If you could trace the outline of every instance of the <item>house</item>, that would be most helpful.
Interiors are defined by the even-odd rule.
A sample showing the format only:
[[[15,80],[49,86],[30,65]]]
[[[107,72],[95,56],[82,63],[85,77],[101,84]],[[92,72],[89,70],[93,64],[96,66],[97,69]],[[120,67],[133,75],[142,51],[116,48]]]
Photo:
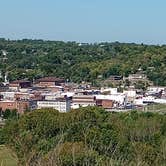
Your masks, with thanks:
[[[123,82],[123,76],[115,75],[111,75],[111,76],[103,81],[102,80],[103,84],[103,85],[110,86],[110,85],[113,86],[117,86]]]
[[[115,81],[123,80],[123,76],[115,75],[111,75],[109,78],[110,80]]]
[[[145,80],[147,79],[147,76],[144,74],[140,73],[136,74],[131,74],[128,76],[128,80],[131,81],[137,81],[142,80],[140,81]]]
[[[65,80],[60,78],[52,77],[46,77],[36,80],[36,86],[43,87],[51,87],[60,86],[65,83]]]

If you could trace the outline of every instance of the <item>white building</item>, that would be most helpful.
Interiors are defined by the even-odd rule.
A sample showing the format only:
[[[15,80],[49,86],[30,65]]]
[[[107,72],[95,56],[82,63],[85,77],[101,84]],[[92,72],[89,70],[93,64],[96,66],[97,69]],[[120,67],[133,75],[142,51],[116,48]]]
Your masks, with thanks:
[[[130,74],[128,77],[129,82],[130,81],[139,80],[143,80],[147,79],[147,76],[145,74],[141,74],[137,73],[138,74]]]
[[[0,92],[0,95],[3,96],[3,99],[10,100],[14,100],[15,92]]]
[[[134,100],[134,104],[137,105],[143,106],[148,104],[149,103],[154,103],[155,99],[156,98],[152,96],[148,96],[146,97],[141,97],[137,99]]]
[[[110,92],[110,94],[117,94],[118,93],[117,88],[101,88],[101,93],[108,92]]]
[[[158,92],[162,91],[166,90],[166,87],[148,87],[147,92],[148,90],[148,94],[151,94],[160,93]]]
[[[129,90],[127,91],[123,91],[123,93],[127,95],[127,97],[135,98],[136,96],[136,91],[134,90]]]
[[[160,104],[166,104],[166,99],[155,99],[154,102]]]
[[[134,104],[137,105],[146,105],[148,103],[153,103],[162,104],[166,104],[166,99],[156,99],[155,97],[151,96],[146,96],[148,97],[144,97],[137,99],[134,100]]]
[[[106,95],[95,95],[96,99],[100,100],[98,99],[102,100],[100,99],[104,100],[103,99],[111,100],[116,102],[120,105],[125,105],[126,103],[126,95],[122,93],[116,93],[118,94]]]
[[[63,99],[57,99],[55,100],[54,100],[50,101],[52,100],[37,101],[37,109],[48,108],[52,108],[58,110],[58,111],[63,113],[66,112],[70,111],[71,106],[69,105],[71,105],[70,100],[66,99],[67,100]]]
[[[136,91],[134,90],[130,90],[126,91],[123,92],[127,97],[128,102],[133,102],[135,100],[136,96]]]

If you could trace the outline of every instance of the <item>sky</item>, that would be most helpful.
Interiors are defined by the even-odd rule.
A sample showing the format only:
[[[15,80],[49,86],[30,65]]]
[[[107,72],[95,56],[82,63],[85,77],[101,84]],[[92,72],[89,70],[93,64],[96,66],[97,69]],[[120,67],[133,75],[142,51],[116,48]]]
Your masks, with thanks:
[[[115,41],[131,43],[160,44],[166,44],[166,0],[0,0],[0,38],[13,39],[21,39],[25,38],[32,39],[57,40],[67,41],[86,42],[90,43],[99,42],[113,42]]]

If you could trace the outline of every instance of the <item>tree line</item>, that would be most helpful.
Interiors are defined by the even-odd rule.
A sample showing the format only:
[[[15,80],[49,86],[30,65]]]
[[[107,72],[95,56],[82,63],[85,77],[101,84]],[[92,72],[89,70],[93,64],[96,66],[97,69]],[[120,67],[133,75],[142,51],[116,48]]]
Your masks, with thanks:
[[[7,51],[7,60],[3,64],[2,61],[3,55],[1,51],[0,56],[0,69],[4,75],[5,71],[8,70],[9,79],[11,80],[27,78],[31,80],[41,77],[46,76],[53,76],[62,77],[71,81],[76,82],[80,82],[84,81],[91,82],[94,84],[100,79],[104,80],[110,77],[110,75],[116,75],[127,76],[131,73],[136,73],[140,67],[152,82],[153,81],[155,85],[166,85],[166,45],[159,46],[157,45],[149,45],[129,43],[121,43],[117,42],[111,43],[105,43],[85,44],[81,45],[75,42],[50,41],[36,40],[30,40],[26,39],[22,40],[10,40],[0,39],[0,50],[4,50]]]

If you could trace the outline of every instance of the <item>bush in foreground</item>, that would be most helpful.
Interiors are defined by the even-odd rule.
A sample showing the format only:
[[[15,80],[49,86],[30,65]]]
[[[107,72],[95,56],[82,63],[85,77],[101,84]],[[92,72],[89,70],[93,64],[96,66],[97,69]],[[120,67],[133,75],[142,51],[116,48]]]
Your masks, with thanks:
[[[145,165],[153,166],[164,165],[166,161],[166,117],[165,115],[133,112],[127,113],[115,113],[105,112],[103,109],[95,107],[88,107],[66,113],[59,113],[58,111],[49,109],[47,110],[39,110],[25,114],[17,120],[13,120],[7,123],[4,129],[5,140],[7,145],[15,151],[18,157],[20,165],[45,166],[54,166],[91,165],[109,165]]]

